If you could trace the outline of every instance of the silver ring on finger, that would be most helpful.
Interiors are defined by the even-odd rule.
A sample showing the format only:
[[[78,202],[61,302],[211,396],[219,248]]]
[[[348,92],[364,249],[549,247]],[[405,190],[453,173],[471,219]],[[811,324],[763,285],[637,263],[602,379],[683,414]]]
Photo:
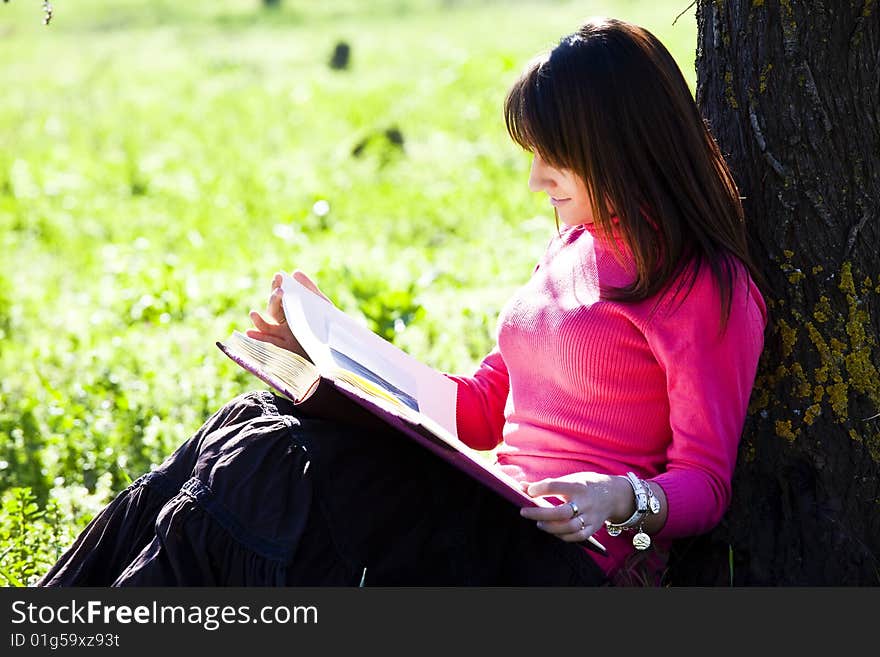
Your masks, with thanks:
[[[586,527],[586,523],[584,517],[579,515],[578,518],[580,522],[580,530],[584,530]]]
[[[567,502],[571,508],[572,512],[571,518],[574,518],[578,516],[580,512],[576,503],[572,501]]]

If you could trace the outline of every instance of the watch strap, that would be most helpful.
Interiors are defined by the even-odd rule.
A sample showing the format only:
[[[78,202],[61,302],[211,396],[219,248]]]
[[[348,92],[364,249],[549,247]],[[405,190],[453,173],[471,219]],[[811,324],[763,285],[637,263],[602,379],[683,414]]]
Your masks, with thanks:
[[[605,523],[607,532],[611,536],[617,536],[624,530],[630,529],[640,525],[644,517],[649,511],[649,494],[641,480],[633,472],[627,472],[626,477],[633,489],[636,505],[634,513],[628,519],[621,523],[612,523],[606,519]]]

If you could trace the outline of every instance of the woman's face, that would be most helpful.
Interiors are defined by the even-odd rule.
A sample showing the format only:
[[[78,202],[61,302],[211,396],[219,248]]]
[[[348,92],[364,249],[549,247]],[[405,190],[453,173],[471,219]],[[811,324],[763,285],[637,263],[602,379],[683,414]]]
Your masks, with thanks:
[[[556,208],[560,221],[567,225],[574,226],[592,223],[593,217],[589,196],[584,183],[575,173],[567,169],[556,169],[545,162],[538,153],[534,153],[528,184],[531,191],[547,193],[550,198],[550,203]]]

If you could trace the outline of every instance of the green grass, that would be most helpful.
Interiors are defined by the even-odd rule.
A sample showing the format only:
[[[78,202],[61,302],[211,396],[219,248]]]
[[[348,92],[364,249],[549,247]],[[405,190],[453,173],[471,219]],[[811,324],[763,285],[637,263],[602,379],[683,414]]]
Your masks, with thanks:
[[[263,11],[258,1],[56,0],[53,24],[44,28],[39,1],[15,0],[0,7],[0,228],[0,493],[0,584],[24,585],[39,575],[98,509],[131,480],[160,461],[226,399],[259,385],[219,353],[213,342],[248,325],[247,311],[264,305],[273,272],[298,267],[309,272],[338,304],[417,357],[441,370],[469,372],[491,346],[496,315],[512,290],[527,278],[554,229],[548,206],[526,189],[529,159],[506,137],[501,110],[505,90],[532,55],[550,47],[588,15],[606,14],[638,22],[656,33],[677,58],[692,85],[696,30],[692,12],[672,25],[684,2],[470,2],[449,0],[286,2],[279,11]],[[337,41],[351,44],[350,69],[335,71],[326,65]],[[402,149],[384,136],[392,128],[403,134]],[[318,200],[330,204],[326,215],[314,210]]]

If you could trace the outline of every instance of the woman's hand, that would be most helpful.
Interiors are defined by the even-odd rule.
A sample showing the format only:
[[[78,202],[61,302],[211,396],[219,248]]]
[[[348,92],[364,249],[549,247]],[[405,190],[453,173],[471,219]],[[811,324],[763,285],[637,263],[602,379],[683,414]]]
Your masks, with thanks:
[[[257,311],[251,311],[249,316],[255,328],[245,331],[248,336],[255,339],[271,343],[307,358],[308,356],[294,336],[285,318],[282,302],[282,273],[275,273],[272,282],[272,290],[268,299],[265,315]],[[303,272],[296,270],[292,273],[292,277],[311,291],[329,302],[329,298],[323,294],[314,282]]]
[[[531,497],[556,496],[567,502],[553,508],[527,507],[520,509],[521,516],[536,521],[539,529],[555,535],[565,542],[579,542],[596,533],[603,525],[606,519],[616,520],[630,516],[634,509],[634,498],[632,488],[626,478],[590,472],[584,472],[553,479],[545,479],[528,486],[527,491]]]

